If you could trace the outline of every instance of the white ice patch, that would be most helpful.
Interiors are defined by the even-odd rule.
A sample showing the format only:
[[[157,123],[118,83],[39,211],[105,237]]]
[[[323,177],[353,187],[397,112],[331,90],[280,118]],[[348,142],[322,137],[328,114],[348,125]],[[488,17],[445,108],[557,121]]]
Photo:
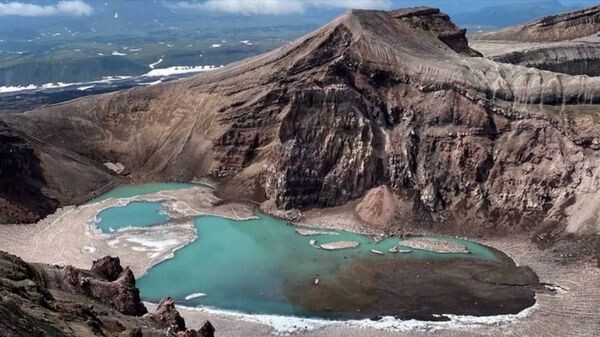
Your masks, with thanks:
[[[156,81],[144,83],[139,83],[140,86],[151,86],[159,84],[163,82],[162,80],[158,80]]]
[[[34,90],[38,88],[36,85],[30,84],[31,85],[23,86],[0,86],[0,93],[7,93],[23,91],[30,90]]]
[[[116,247],[117,243],[118,245],[120,241],[119,239],[117,239],[113,240],[107,241],[107,244],[111,247],[113,248]]]
[[[122,53],[117,51],[112,51],[111,55],[112,54],[114,56],[124,56],[128,55],[126,53]]]
[[[190,301],[189,300],[201,297],[205,297],[207,295],[204,293],[193,293],[191,294],[186,296],[185,299],[186,301]]]
[[[159,60],[153,63],[149,64],[149,66],[151,69],[155,69],[156,66],[163,62],[163,58],[160,58]]]
[[[556,294],[564,294],[568,292],[568,289],[558,285],[549,284],[545,284],[544,287],[545,288],[552,291],[556,292]]]
[[[212,43],[211,48],[220,48],[221,46],[221,44],[213,44]]]
[[[95,253],[97,250],[97,248],[93,246],[85,246],[84,245],[83,250],[89,253]]]
[[[86,86],[78,87],[77,90],[80,91],[85,91],[87,90],[95,87],[95,85],[88,85],[90,86]]]
[[[255,315],[209,308],[199,307],[195,308],[185,307],[186,309],[204,312],[217,315],[221,315],[244,321],[262,324],[268,326],[273,329],[275,333],[282,334],[292,334],[301,331],[313,330],[319,328],[330,325],[336,325],[347,326],[364,329],[375,329],[395,332],[418,331],[423,331],[430,332],[440,330],[452,329],[461,330],[480,327],[493,326],[499,326],[511,324],[528,316],[537,307],[537,303],[535,305],[516,314],[488,316],[486,317],[472,316],[444,315],[451,320],[445,322],[441,321],[435,322],[430,321],[408,320],[401,320],[390,316],[386,316],[377,321],[369,319],[341,321],[288,316],[266,315]]]
[[[175,66],[166,68],[162,68],[154,69],[147,73],[142,76],[149,77],[153,77],[174,75],[181,74],[189,73],[204,72],[213,70],[219,68],[212,65],[204,65],[200,66]]]
[[[132,78],[132,76],[104,76],[106,77],[102,77],[102,81],[97,81],[100,82],[109,82],[119,80],[123,80]]]
[[[253,43],[248,40],[243,40],[239,42],[246,45],[253,45]]]
[[[154,251],[162,251],[166,250],[171,247],[179,244],[179,241],[175,239],[158,240],[154,240],[138,237],[133,237],[131,238],[126,238],[126,241],[134,243],[150,248]]]
[[[49,89],[62,88],[73,85],[78,84],[80,83],[71,83],[57,82],[55,83],[47,83],[42,85],[41,87],[44,89]]]
[[[124,165],[119,162],[115,163],[110,162],[106,162],[105,164],[104,162],[104,166],[110,170],[118,174],[119,174],[124,171],[125,168]]]

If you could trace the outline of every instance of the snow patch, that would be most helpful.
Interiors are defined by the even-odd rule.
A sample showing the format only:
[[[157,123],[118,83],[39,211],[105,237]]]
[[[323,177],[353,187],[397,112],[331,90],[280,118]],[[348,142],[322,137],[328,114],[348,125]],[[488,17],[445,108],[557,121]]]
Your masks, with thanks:
[[[166,250],[171,247],[179,244],[180,242],[175,239],[158,240],[154,240],[138,237],[132,237],[125,240],[129,242],[134,243],[150,248],[155,251],[162,251]]]
[[[124,56],[128,55],[126,53],[122,53],[117,51],[112,51],[111,55],[112,54],[114,56]]]
[[[204,293],[193,293],[191,294],[186,296],[185,299],[186,301],[197,298],[206,296],[206,294]]]
[[[141,76],[149,77],[153,77],[175,75],[180,74],[200,72],[210,71],[221,67],[216,67],[213,65],[204,65],[200,66],[176,66],[165,68],[160,68],[154,69],[147,73]]]
[[[95,85],[88,85],[90,86],[86,86],[78,87],[77,90],[81,91],[85,91],[87,90],[95,87]]]
[[[32,84],[25,86],[0,86],[0,93],[6,93],[24,91],[29,90],[33,90],[39,88],[35,85]]]
[[[160,58],[159,60],[153,63],[149,64],[149,66],[151,69],[155,69],[156,66],[163,62],[163,58]]]
[[[84,245],[83,250],[89,253],[90,253],[94,254],[93,253],[97,252],[97,248],[93,246],[85,246]]]

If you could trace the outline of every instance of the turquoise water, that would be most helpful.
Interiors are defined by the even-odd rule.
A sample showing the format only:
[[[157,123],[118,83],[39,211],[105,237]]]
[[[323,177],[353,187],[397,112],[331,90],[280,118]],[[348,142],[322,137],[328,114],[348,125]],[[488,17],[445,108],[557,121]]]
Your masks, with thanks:
[[[140,195],[144,195],[158,192],[168,190],[176,190],[189,188],[194,187],[203,186],[203,185],[184,183],[149,183],[151,184],[133,185],[121,186],[114,189],[100,196],[89,201],[88,203],[94,203],[113,198],[129,198],[134,197]]]
[[[471,254],[443,254],[414,249],[411,253],[387,253],[388,249],[399,243],[399,239],[391,237],[376,244],[370,237],[342,231],[335,231],[338,235],[320,235],[302,236],[296,233],[296,228],[270,216],[259,214],[260,220],[235,221],[215,216],[201,216],[194,221],[199,235],[197,240],[175,252],[175,257],[154,267],[137,282],[144,300],[158,301],[166,295],[187,306],[204,306],[250,313],[323,317],[322,313],[314,313],[300,305],[294,303],[299,294],[293,292],[319,279],[320,284],[343,286],[343,281],[336,278],[343,268],[352,262],[359,261],[368,265],[370,261],[385,259],[453,259],[460,258],[494,260],[497,256],[486,247],[473,242],[452,238],[447,239],[465,244]],[[311,246],[309,240],[316,240],[318,244],[339,241],[356,241],[361,244],[358,248],[328,251]],[[185,301],[186,295],[202,292],[205,296]],[[384,256],[371,253],[370,248],[385,252]]]
[[[98,213],[97,217],[99,221],[96,225],[105,233],[106,233],[126,227],[143,227],[165,223],[171,218],[162,211],[162,204],[159,202],[138,202],[136,201],[120,207],[113,207],[105,209]]]

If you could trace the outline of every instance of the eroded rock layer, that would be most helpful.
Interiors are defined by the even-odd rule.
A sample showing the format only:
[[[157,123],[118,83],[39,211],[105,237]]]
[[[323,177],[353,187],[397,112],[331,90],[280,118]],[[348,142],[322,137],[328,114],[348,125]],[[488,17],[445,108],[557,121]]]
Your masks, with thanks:
[[[439,11],[420,8],[400,11],[352,11],[313,33],[279,49],[187,80],[92,97],[2,118],[11,130],[85,158],[96,168],[101,162],[121,163],[128,178],[134,181],[190,181],[208,176],[217,182],[220,196],[268,202],[283,210],[336,206],[361,198],[379,185],[389,187],[393,209],[385,201],[388,225],[435,226],[439,229],[468,234],[563,228],[567,224],[572,232],[591,233],[599,230],[594,215],[573,217],[570,212],[599,192],[598,168],[600,136],[597,114],[600,97],[600,78],[573,76],[495,62],[481,57],[469,47],[463,32]],[[46,179],[60,180],[44,169]],[[369,200],[366,209],[378,204],[377,200]]]

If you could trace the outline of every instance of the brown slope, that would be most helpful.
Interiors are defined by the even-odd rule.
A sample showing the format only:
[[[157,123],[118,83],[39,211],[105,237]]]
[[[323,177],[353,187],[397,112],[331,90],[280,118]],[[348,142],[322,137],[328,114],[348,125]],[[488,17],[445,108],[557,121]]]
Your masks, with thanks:
[[[58,148],[50,144],[46,144],[32,137],[13,130],[0,120],[0,188],[0,223],[23,222],[29,222],[36,221],[50,213],[60,204],[70,204],[79,203],[92,196],[94,192],[113,185],[122,180],[88,159],[63,148]]]
[[[221,193],[234,198],[269,199],[281,209],[339,205],[362,196],[374,186],[389,185],[402,209],[420,210],[419,216],[398,215],[397,219],[412,219],[410,225],[438,223],[448,229],[470,233],[506,232],[547,225],[562,226],[571,219],[564,209],[600,189],[595,183],[600,143],[596,112],[600,97],[600,79],[565,75],[498,63],[474,56],[460,30],[437,11],[418,9],[401,11],[352,11],[300,40],[266,54],[188,80],[83,99],[3,118],[13,128],[57,147],[64,148],[97,162],[121,162],[134,181],[171,180],[189,181],[209,175],[218,181]],[[575,230],[595,230],[587,218],[576,220]]]

